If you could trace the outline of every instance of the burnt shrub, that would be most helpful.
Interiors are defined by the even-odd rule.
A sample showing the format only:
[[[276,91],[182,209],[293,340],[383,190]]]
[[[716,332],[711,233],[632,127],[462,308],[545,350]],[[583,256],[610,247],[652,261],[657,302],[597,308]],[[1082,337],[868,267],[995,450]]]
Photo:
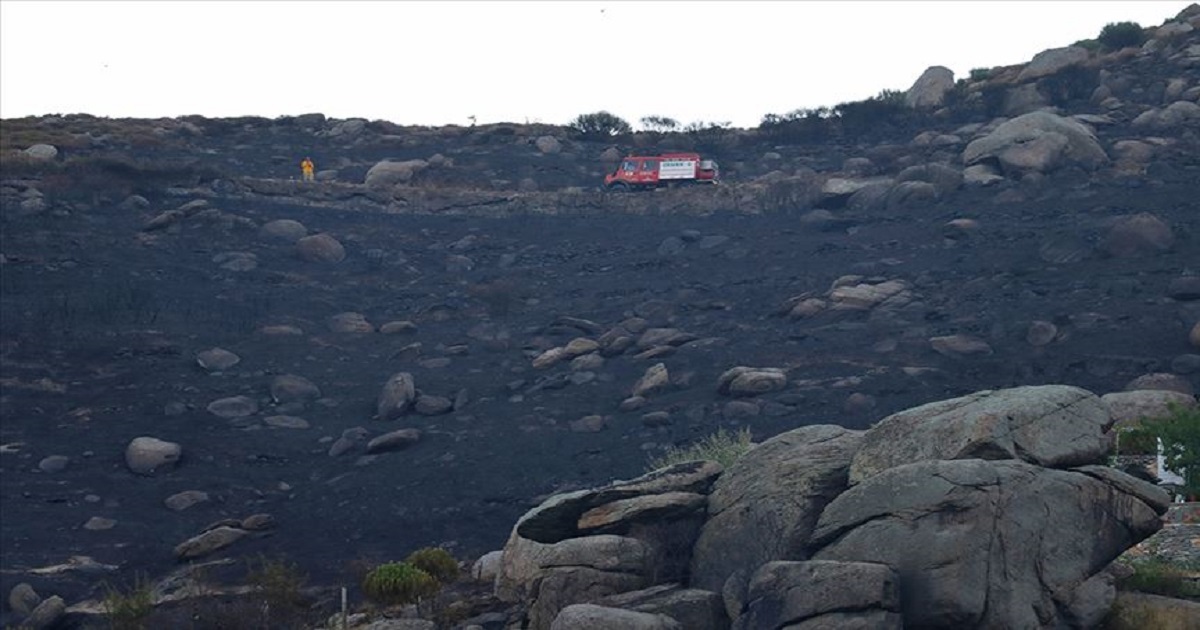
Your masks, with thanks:
[[[155,194],[171,186],[191,187],[218,177],[219,173],[210,167],[204,167],[188,161],[139,160],[116,154],[72,157],[62,162],[61,166],[45,173],[43,177],[43,191],[47,194],[66,201],[83,201],[93,203],[119,201],[131,194]]]
[[[1003,115],[1005,98],[1007,94],[1007,89],[1005,85],[1001,84],[985,84],[980,92],[980,104],[983,115],[992,118]]]
[[[797,109],[781,115],[775,114],[765,114],[757,128],[765,137],[777,143],[818,143],[832,138],[833,126],[829,119],[833,114],[829,107],[822,107],[811,109]]]
[[[568,127],[584,140],[600,140],[631,133],[633,129],[628,122],[621,118],[606,111],[600,111],[592,113],[579,115],[568,124]]]
[[[1053,105],[1062,107],[1076,101],[1089,99],[1092,93],[1099,84],[1099,69],[1080,66],[1073,66],[1064,69],[1053,75],[1045,77],[1038,82],[1039,91],[1048,98]]]
[[[679,128],[680,123],[673,118],[661,116],[654,115],[641,118],[640,121],[642,125],[647,131],[663,133],[674,131]]]
[[[897,90],[884,90],[874,97],[863,100],[839,104],[833,110],[843,134],[849,136],[862,136],[870,133],[891,131],[916,122],[918,115],[915,110],[907,106],[904,92]]]

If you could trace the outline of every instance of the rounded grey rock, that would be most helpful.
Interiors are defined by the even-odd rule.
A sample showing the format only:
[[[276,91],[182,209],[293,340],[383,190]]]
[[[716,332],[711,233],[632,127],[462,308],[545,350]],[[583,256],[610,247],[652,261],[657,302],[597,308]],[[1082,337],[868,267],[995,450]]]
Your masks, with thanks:
[[[60,472],[66,469],[71,461],[69,457],[62,455],[52,455],[42,459],[38,465],[39,470],[46,473],[55,473]]]

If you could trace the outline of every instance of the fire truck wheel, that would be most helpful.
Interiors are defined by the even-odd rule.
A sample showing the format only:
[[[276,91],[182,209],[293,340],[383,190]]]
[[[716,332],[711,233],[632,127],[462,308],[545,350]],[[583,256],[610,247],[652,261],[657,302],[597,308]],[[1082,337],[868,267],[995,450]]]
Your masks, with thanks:
[[[609,186],[609,191],[619,193],[623,193],[628,192],[632,189],[627,183],[623,182],[615,182]]]

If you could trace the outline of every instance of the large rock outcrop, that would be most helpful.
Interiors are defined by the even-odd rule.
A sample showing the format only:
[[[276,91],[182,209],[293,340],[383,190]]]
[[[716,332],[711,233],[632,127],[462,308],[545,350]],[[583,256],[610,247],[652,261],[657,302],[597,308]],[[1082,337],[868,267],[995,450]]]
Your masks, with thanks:
[[[899,576],[905,627],[940,628],[1036,628],[1072,626],[1076,617],[1092,617],[1092,611],[1071,609],[1075,593],[1122,552],[1159,529],[1168,503],[1163,490],[1109,468],[1087,467],[1076,470],[1052,470],[1020,461],[952,460],[930,460],[889,468],[849,490],[829,504],[813,533],[814,559],[880,563],[892,567]]]
[[[890,415],[863,433],[825,424],[785,432],[754,447],[725,472],[714,462],[688,462],[629,481],[552,497],[519,520],[502,555],[495,591],[502,600],[521,604],[530,628],[598,627],[595,623],[630,624],[611,627],[686,627],[706,630],[853,628],[1093,628],[1107,613],[1116,595],[1106,568],[1119,555],[1161,528],[1169,496],[1156,486],[1106,466],[1113,405],[1076,386],[1050,385],[987,391],[928,404]]]
[[[905,101],[908,106],[917,109],[930,109],[940,107],[945,103],[945,97],[954,87],[954,74],[952,70],[943,66],[932,66],[925,70],[905,94]]]
[[[742,586],[760,565],[773,560],[803,560],[805,546],[823,508],[846,488],[849,467],[863,433],[831,425],[796,428],[757,445],[752,456],[745,456],[719,478],[709,498],[708,517],[695,546],[691,572],[691,585],[720,593],[731,576],[738,576],[736,588]]]
[[[560,611],[572,604],[593,603],[607,596],[638,590],[656,583],[674,581],[683,577],[702,520],[708,492],[722,468],[715,462],[695,461],[661,469],[638,478],[598,488],[554,495],[522,517],[516,524],[504,549],[496,581],[496,596],[505,601],[527,603],[530,629],[548,629]]]
[[[1043,466],[1058,467],[1099,462],[1109,448],[1104,433],[1111,424],[1108,408],[1092,393],[1076,387],[1050,385],[981,392],[958,398],[931,403],[894,414],[881,421],[867,433],[850,469],[850,483],[859,483],[880,472],[899,465],[925,460],[986,459],[1019,459]]]
[[[1092,131],[1082,123],[1042,110],[1022,115],[1000,124],[990,134],[969,143],[962,153],[963,165],[968,166],[991,161],[997,162],[1006,174],[1033,172],[1046,173],[1066,166],[1075,166],[1087,169],[1096,169],[1108,163],[1108,157]]]

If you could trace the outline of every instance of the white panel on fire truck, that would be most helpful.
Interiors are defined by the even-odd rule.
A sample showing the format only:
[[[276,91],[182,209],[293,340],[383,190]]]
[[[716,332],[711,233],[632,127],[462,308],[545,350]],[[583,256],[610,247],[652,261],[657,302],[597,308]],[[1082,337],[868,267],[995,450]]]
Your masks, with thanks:
[[[696,160],[669,159],[661,161],[659,176],[659,180],[676,179],[691,179],[695,178],[696,168]]]

